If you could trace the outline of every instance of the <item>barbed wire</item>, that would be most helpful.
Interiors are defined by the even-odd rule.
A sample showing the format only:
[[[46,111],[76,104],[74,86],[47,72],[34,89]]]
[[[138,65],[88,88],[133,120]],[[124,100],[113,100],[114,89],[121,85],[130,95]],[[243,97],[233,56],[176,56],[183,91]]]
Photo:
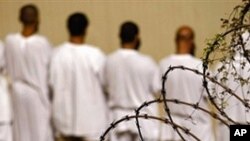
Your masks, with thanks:
[[[227,20],[223,19],[223,20],[227,30],[223,33],[216,35],[216,38],[209,43],[208,42],[208,46],[205,50],[203,61],[203,84],[206,91],[210,100],[214,107],[218,110],[221,115],[225,117],[230,121],[235,124],[239,124],[231,119],[224,111],[222,107],[221,109],[215,101],[216,98],[212,96],[208,87],[208,82],[209,84],[208,77],[205,75],[210,72],[209,68],[209,64],[211,64],[212,60],[211,58],[210,60],[211,54],[212,54],[221,47],[222,47],[225,42],[225,37],[231,34],[231,38],[230,45],[225,49],[230,53],[231,50],[235,50],[236,46],[240,46],[243,51],[242,57],[246,58],[246,59],[249,64],[250,62],[248,52],[246,49],[245,42],[243,41],[242,34],[250,28],[249,21],[246,25],[244,22],[245,17],[249,11],[250,5],[250,1],[248,0],[247,1],[243,1],[243,5],[241,6],[236,6],[233,12],[239,14],[235,14],[231,19],[231,24],[228,18]],[[233,92],[234,91],[227,86],[223,86],[221,82],[217,81],[217,83],[213,77],[213,79],[209,79],[210,81],[219,85],[223,88],[231,95],[240,101],[246,108],[250,108],[249,103],[243,99],[239,97],[239,95]],[[234,54],[227,54],[223,57],[233,57],[229,59],[228,58],[228,62],[221,61],[222,65],[225,68],[223,65],[227,65],[226,63],[235,61],[234,59],[235,51]],[[241,51],[237,49],[238,53]],[[236,68],[235,71],[237,71]],[[238,10],[241,9],[240,11]]]
[[[250,37],[245,41],[242,36],[245,32],[250,32],[250,20],[249,16],[250,6],[250,0],[243,0],[241,4],[235,7],[227,19],[222,19],[222,26],[225,30],[225,32],[218,34],[212,39],[208,41],[207,46],[204,51],[204,56],[202,60],[202,66],[203,68],[201,72],[199,70],[182,66],[170,66],[162,76],[162,81],[161,98],[142,103],[135,111],[135,115],[128,115],[112,123],[104,132],[100,138],[100,141],[104,141],[106,137],[111,130],[116,128],[121,123],[135,119],[135,123],[138,133],[140,140],[145,141],[141,130],[140,119],[152,120],[159,121],[171,126],[174,131],[178,134],[182,141],[186,141],[184,134],[189,136],[198,141],[202,140],[198,136],[191,132],[188,128],[183,125],[180,125],[175,122],[170,109],[168,105],[169,103],[183,106],[194,109],[194,111],[200,111],[207,114],[209,118],[210,117],[214,119],[219,121],[226,126],[229,127],[230,124],[248,124],[248,122],[237,121],[231,117],[225,112],[225,108],[220,104],[220,100],[224,98],[225,96],[224,92],[231,97],[229,98],[234,98],[240,103],[247,109],[250,109],[249,99],[246,99],[243,95],[243,97],[238,94],[235,89],[229,87],[225,82],[229,82],[229,77],[234,77],[235,81],[239,82],[239,87],[243,87],[250,84],[250,76],[244,79],[240,72],[238,73],[239,70],[234,66],[235,58],[237,54],[242,58],[244,58],[240,63],[242,71],[247,65],[250,66],[250,49],[247,49],[247,43]],[[175,70],[179,70],[191,72],[199,76],[203,79],[201,84],[205,91],[209,101],[215,109],[215,111],[200,106],[200,101],[194,101],[194,103],[190,103],[179,99],[167,99],[166,85],[167,79],[169,74]],[[163,103],[163,107],[166,117],[154,116],[146,114],[141,114],[141,110],[150,106],[153,104],[160,104]],[[210,68],[215,62],[219,62],[222,66],[216,69],[217,73],[212,73]],[[211,93],[210,87],[215,85],[220,87],[220,91],[212,91]],[[233,69],[225,69],[230,65]],[[221,75],[222,76],[221,80],[216,77]],[[246,93],[250,94],[250,90]],[[192,117],[191,113],[188,117]],[[218,93],[221,91],[222,94]],[[228,72],[233,71],[230,73]]]

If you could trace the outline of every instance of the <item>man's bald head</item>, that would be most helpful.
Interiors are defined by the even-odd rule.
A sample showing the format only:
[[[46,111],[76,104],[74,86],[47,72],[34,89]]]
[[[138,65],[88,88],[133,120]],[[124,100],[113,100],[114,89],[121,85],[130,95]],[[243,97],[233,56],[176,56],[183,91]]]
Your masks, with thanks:
[[[177,52],[182,53],[188,53],[192,55],[194,55],[196,47],[195,46],[194,40],[195,36],[195,34],[192,28],[188,26],[182,26],[177,30],[175,40],[177,47]]]
[[[37,25],[38,23],[38,19],[39,13],[38,9],[35,5],[31,4],[23,6],[20,10],[19,17],[20,22],[25,26],[33,25]]]
[[[177,30],[175,39],[176,43],[177,43],[182,40],[193,40],[195,36],[194,32],[192,28],[188,26],[180,26],[182,27],[178,28],[178,30]]]

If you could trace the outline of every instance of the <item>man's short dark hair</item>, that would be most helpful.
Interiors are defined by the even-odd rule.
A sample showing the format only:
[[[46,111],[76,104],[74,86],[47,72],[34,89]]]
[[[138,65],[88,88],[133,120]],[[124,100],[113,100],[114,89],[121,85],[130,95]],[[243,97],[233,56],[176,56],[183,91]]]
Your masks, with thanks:
[[[138,34],[139,34],[139,29],[137,25],[133,22],[129,21],[130,22],[126,22],[121,25],[120,30],[120,36],[119,34],[121,41],[122,44],[127,43],[133,42]]]
[[[89,23],[86,15],[82,13],[75,13],[71,15],[70,15],[68,19],[67,25],[70,35],[73,36],[85,35],[86,31],[87,28]]]
[[[38,9],[35,5],[31,4],[27,4],[29,5],[24,5],[20,10],[19,20],[25,25],[27,25],[36,24],[38,21],[38,17],[39,13]]]

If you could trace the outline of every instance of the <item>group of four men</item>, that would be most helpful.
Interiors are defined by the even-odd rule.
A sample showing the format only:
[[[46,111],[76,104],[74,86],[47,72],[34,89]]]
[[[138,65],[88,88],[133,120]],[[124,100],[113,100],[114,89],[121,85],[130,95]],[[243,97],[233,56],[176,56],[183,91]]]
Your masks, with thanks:
[[[100,136],[109,125],[112,120],[119,119],[127,115],[134,114],[134,110],[144,102],[148,101],[160,96],[159,93],[161,89],[161,76],[170,66],[181,65],[202,71],[202,61],[193,57],[195,48],[194,39],[194,32],[190,27],[184,26],[179,29],[176,36],[177,53],[161,60],[160,70],[154,60],[149,57],[138,52],[141,43],[138,26],[132,22],[126,22],[121,25],[119,37],[121,41],[121,48],[116,51],[107,57],[104,54],[101,50],[91,45],[85,44],[86,31],[89,23],[87,17],[82,13],[75,13],[69,16],[67,22],[67,26],[69,33],[69,40],[61,45],[53,51],[49,43],[46,38],[38,34],[39,20],[39,12],[35,5],[24,5],[20,11],[20,20],[23,25],[23,29],[21,33],[8,35],[0,51],[0,66],[3,73],[5,69],[9,79],[10,89],[6,88],[7,83],[1,80],[0,106],[2,106],[0,112],[0,140],[7,141],[53,141],[55,135],[64,141],[89,141],[98,140]],[[176,71],[168,77],[166,84],[166,90],[168,98],[178,99],[188,102],[194,102],[199,101],[203,107],[207,108],[207,104],[203,96],[202,77],[185,71]],[[207,115],[201,113],[193,116],[196,126],[191,125],[185,122],[187,116],[191,114],[193,110],[181,108],[175,105],[169,105],[176,123],[190,127],[192,132],[196,134],[203,141],[213,141],[214,137],[212,133],[211,121]],[[179,136],[170,129],[166,128],[162,129],[161,136],[159,137],[160,128],[153,121],[147,120],[141,122],[141,128],[146,140],[156,141],[160,138],[163,140],[180,140]],[[134,121],[116,126],[115,134],[110,138],[119,141],[135,141],[140,139]],[[157,116],[158,112],[157,105],[152,105],[140,112]],[[11,117],[11,110],[7,108],[9,103],[8,90],[11,94],[11,99],[13,107],[13,120]],[[53,126],[56,131],[51,131]],[[12,136],[12,126],[14,131]]]

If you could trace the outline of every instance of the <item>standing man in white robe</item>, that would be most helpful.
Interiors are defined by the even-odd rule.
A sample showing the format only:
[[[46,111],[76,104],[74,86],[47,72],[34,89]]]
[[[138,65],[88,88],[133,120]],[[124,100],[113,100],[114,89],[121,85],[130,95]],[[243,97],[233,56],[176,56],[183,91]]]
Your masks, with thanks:
[[[126,22],[122,24],[120,31],[121,48],[110,55],[107,60],[105,72],[105,80],[108,93],[109,101],[109,105],[112,110],[114,120],[117,120],[127,115],[133,115],[135,114],[134,110],[140,106],[143,102],[153,100],[154,98],[154,94],[158,93],[160,89],[160,76],[158,68],[155,62],[148,56],[142,54],[138,52],[140,45],[139,28],[135,23],[131,22]],[[118,141],[135,141],[139,140],[137,129],[134,120],[129,121],[116,127],[115,134]],[[158,134],[158,127],[157,121],[148,121],[142,120],[140,123],[141,127],[145,140],[157,140]],[[152,115],[157,116],[158,114],[157,104],[151,105],[140,112],[143,113],[147,113],[148,115]]]
[[[208,109],[208,104],[205,100],[205,95],[202,83],[202,76],[183,70],[174,70],[167,76],[166,89],[166,95],[167,99],[176,99],[195,104],[199,101],[199,106]],[[177,53],[168,57],[164,58],[160,63],[161,73],[163,74],[167,71],[170,66],[184,66],[192,69],[196,69],[202,73],[202,61],[194,57],[195,46],[194,41],[194,33],[192,29],[188,26],[184,26],[179,28],[176,35],[176,39]],[[172,104],[169,103],[169,107],[173,117],[173,121],[180,125],[182,125],[190,129],[190,131],[203,141],[213,141],[214,137],[212,133],[212,124],[210,119],[208,115],[198,111],[194,111],[193,107],[185,107],[184,105]],[[181,140],[177,133],[172,130],[172,128],[163,128],[162,136],[162,140],[171,140],[175,141],[177,140]],[[189,141],[195,140],[187,136],[183,136]],[[192,119],[189,119],[189,116],[192,116]]]
[[[225,64],[219,63],[214,74],[218,81],[219,79],[224,86],[226,86],[232,90],[237,96],[249,104],[250,98],[249,92],[250,92],[249,84],[249,80],[246,80],[249,78],[249,74],[250,66],[246,59],[243,55],[243,50],[241,47],[238,51],[236,47],[235,52],[234,60],[230,60],[231,62],[227,64]],[[219,106],[227,115],[229,117],[236,122],[243,124],[249,124],[250,122],[250,113],[249,108],[248,108],[240,101],[234,96],[231,95],[226,92],[222,92],[226,90],[217,85],[214,85],[214,88],[217,92],[217,101]],[[226,126],[220,122],[218,122],[216,128],[216,140],[219,141],[225,141],[230,140],[230,132],[228,126]],[[249,38],[250,36],[249,32],[245,32],[242,36],[244,44],[245,44],[245,49],[248,50],[250,49],[250,42]],[[226,81],[221,81],[224,77],[224,72],[225,71],[227,71],[229,75],[225,77],[227,78],[227,80]],[[226,69],[224,69],[223,73],[218,70],[222,67]],[[242,83],[243,81],[244,80],[248,83]],[[234,73],[238,73],[234,75],[233,76]],[[242,80],[240,79],[238,78],[242,78]]]
[[[12,112],[11,108],[10,99],[10,94],[9,94],[7,82],[4,71],[5,71],[4,47],[1,41],[0,42],[0,141],[12,141],[12,120],[11,112]]]
[[[48,93],[48,69],[49,65],[51,48],[49,43],[46,38],[42,36],[37,34],[38,30],[39,20],[39,14],[38,10],[35,5],[26,5],[21,8],[20,13],[20,20],[23,26],[22,32],[8,35],[6,39],[5,46],[7,72],[10,78],[11,87],[11,91],[13,99],[14,117],[14,141],[51,141],[53,140],[51,128],[50,123],[50,105]]]
[[[56,130],[60,138],[64,141],[87,141],[98,140],[101,135],[108,126],[108,119],[107,106],[102,88],[103,84],[103,71],[105,64],[105,56],[101,50],[91,45],[86,44],[85,41],[88,24],[89,23],[87,17],[82,13],[74,13],[68,18],[67,25],[69,33],[69,40],[61,45],[55,53],[52,60],[50,72],[50,81],[53,91],[53,117]]]

